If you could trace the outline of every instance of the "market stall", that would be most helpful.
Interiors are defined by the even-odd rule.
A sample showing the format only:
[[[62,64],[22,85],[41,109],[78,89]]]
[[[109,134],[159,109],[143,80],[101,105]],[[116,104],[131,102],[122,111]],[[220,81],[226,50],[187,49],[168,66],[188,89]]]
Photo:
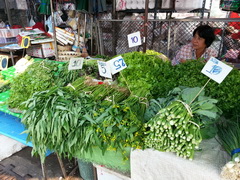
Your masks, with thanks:
[[[221,57],[225,27],[231,23],[238,23],[239,20],[208,19],[194,20],[161,20],[144,22],[138,21],[98,20],[99,30],[99,44],[103,45],[100,49],[104,48],[118,53],[111,56],[104,51],[102,55],[91,57],[84,50],[88,38],[87,17],[91,20],[91,15],[85,12],[68,10],[67,20],[71,15],[71,20],[67,22],[70,27],[61,27],[63,18],[57,13],[58,20],[56,29],[52,23],[49,15],[49,30],[56,32],[55,41],[65,54],[59,54],[65,58],[52,60],[45,59],[56,50],[56,46],[43,44],[38,48],[28,49],[29,54],[22,58],[12,67],[1,72],[1,111],[14,116],[3,115],[0,119],[0,133],[33,147],[32,153],[39,156],[43,165],[48,150],[56,153],[61,157],[77,158],[79,163],[86,162],[97,167],[99,179],[102,171],[107,176],[118,179],[131,179],[136,180],[159,177],[159,179],[190,179],[196,176],[200,179],[220,179],[221,170],[229,160],[232,167],[237,167],[239,163],[239,137],[238,133],[239,91],[240,75],[237,69],[214,58],[207,61],[193,59],[173,66],[171,62],[176,49],[189,40],[191,36],[185,36],[193,33],[195,27],[202,23],[216,27],[217,40],[213,43],[215,49]],[[127,32],[126,36],[138,30],[142,33],[143,29],[151,35],[145,36],[148,40],[146,46],[160,48],[156,51],[152,50],[141,51],[142,43],[129,47],[129,41],[123,38],[123,32]],[[107,30],[115,25],[121,33]],[[140,36],[129,37],[135,44]],[[226,134],[230,131],[221,131],[230,126],[233,133]],[[224,143],[230,139],[235,139],[232,143]],[[158,25],[162,28],[153,28],[152,24]],[[112,41],[113,35],[117,35],[116,41]],[[34,41],[42,44],[42,38]],[[41,56],[42,59],[31,58]],[[14,131],[9,130],[14,127]],[[127,28],[130,21],[131,25]]]
[[[171,157],[178,164],[183,161],[188,166],[193,167],[189,161],[180,158],[193,159],[199,165],[198,158],[204,160],[203,156],[210,155],[209,159],[214,159],[221,145],[201,143],[203,139],[216,137],[216,124],[221,116],[231,117],[233,110],[237,109],[238,100],[235,98],[239,92],[234,90],[236,80],[228,81],[239,76],[239,71],[235,69],[228,76],[221,86],[210,80],[200,72],[204,65],[201,61],[192,61],[174,66],[167,60],[162,60],[162,54],[148,50],[146,54],[139,52],[127,53],[104,62],[114,63],[121,62],[119,71],[112,71],[106,76],[107,67],[101,59],[72,59],[68,62],[63,62],[44,60],[37,60],[27,57],[19,61],[13,69],[14,77],[3,73],[4,78],[10,79],[11,87],[9,97],[4,100],[8,105],[1,110],[10,113],[9,110],[20,111],[21,122],[17,121],[17,125],[23,124],[26,129],[24,141],[31,142],[33,147],[33,153],[39,154],[43,163],[48,149],[57,153],[61,156],[74,157],[89,162],[99,164],[120,172],[130,174],[131,178],[139,179],[135,175],[140,173],[135,171],[139,167],[134,162],[144,158],[138,157],[138,152],[151,153],[159,163],[165,162]],[[210,174],[215,171],[215,178],[226,160],[223,152],[219,161],[212,164],[205,159],[207,164],[212,167],[208,169]],[[2,126],[1,133],[8,135],[8,129]],[[111,79],[103,77],[111,75],[115,79],[114,84]],[[225,91],[233,93],[233,96],[223,95]],[[199,147],[203,148],[202,154],[197,153]],[[183,169],[175,174],[182,173],[188,175]],[[11,136],[16,140],[19,133]],[[158,159],[154,154],[155,152],[160,155]],[[206,153],[212,148],[212,154]],[[226,87],[224,83],[232,83]],[[175,154],[167,154],[168,150]],[[77,64],[83,65],[76,69]],[[196,169],[201,169],[201,166],[196,166]],[[188,75],[184,70],[188,68]],[[134,150],[130,154],[130,147]],[[133,149],[142,149],[140,152]],[[202,86],[206,87],[204,93]],[[217,96],[222,92],[222,97]],[[148,150],[152,147],[155,151]],[[218,148],[213,151],[212,147]],[[19,132],[24,130],[18,128]],[[183,72],[187,76],[182,76]],[[146,171],[151,172],[144,167]],[[0,119],[5,123],[4,119]]]

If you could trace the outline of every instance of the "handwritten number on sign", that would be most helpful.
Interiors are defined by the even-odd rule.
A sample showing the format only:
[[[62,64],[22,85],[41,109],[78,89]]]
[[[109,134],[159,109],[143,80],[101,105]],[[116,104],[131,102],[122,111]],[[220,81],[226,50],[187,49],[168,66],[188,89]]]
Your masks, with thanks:
[[[221,73],[222,69],[220,66],[215,65],[211,67],[213,68],[209,71],[207,70],[206,69],[207,72],[214,75],[219,75],[217,74]]]
[[[123,62],[125,61],[121,58],[122,59],[119,59],[115,61],[114,60],[114,65],[116,68],[116,70],[121,69],[119,68],[124,67],[127,65]]]
[[[102,71],[102,73],[105,74],[107,70],[106,71],[106,67],[105,64],[101,63],[100,64]]]
[[[220,84],[222,82],[232,69],[233,68],[229,66],[224,63],[213,57],[211,57],[207,63],[205,65],[201,71],[204,74],[215,81]]]
[[[138,37],[136,36],[132,37],[131,36],[132,43],[137,43],[138,41]]]
[[[141,40],[141,36],[140,31],[138,31],[127,35],[128,43],[130,48],[133,47],[138,46],[142,44]]]
[[[222,69],[221,67],[217,65],[213,65],[211,70],[209,71],[210,70],[206,70],[207,72],[214,75],[219,75],[217,74],[221,73]],[[209,60],[215,64],[218,64],[218,60],[213,58]]]

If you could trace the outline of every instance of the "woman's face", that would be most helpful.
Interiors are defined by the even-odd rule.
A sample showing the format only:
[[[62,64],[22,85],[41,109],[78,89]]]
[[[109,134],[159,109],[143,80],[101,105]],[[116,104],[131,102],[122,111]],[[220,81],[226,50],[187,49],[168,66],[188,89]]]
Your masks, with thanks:
[[[196,32],[192,39],[192,42],[191,40],[194,49],[197,50],[205,49],[206,48],[205,39],[200,37],[198,34],[198,32]]]

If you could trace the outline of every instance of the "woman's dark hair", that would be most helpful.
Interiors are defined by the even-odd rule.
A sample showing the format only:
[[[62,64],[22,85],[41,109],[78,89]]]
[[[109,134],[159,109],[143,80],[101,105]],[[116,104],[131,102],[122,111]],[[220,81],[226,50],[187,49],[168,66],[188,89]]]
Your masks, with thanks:
[[[200,37],[205,39],[205,43],[207,47],[208,48],[212,43],[215,39],[215,35],[213,29],[208,25],[202,25],[198,26],[195,30],[194,29],[193,36],[197,33]]]

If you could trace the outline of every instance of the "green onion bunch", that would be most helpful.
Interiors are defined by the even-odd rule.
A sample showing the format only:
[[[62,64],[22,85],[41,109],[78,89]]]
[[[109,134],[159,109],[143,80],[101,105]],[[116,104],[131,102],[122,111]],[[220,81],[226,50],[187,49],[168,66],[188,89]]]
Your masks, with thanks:
[[[240,179],[240,122],[238,121],[236,122],[231,122],[227,123],[227,125],[222,124],[218,125],[218,134],[219,140],[221,144],[226,151],[231,157],[231,161],[230,161],[222,168],[221,177],[226,180],[236,180]]]
[[[145,125],[146,130],[145,145],[149,148],[153,148],[160,151],[175,152],[178,156],[192,160],[194,156],[194,152],[198,147],[202,139],[199,125],[193,121],[193,119],[190,107],[182,101],[173,101],[171,104],[164,108],[159,111],[156,116],[152,117]]]
[[[240,157],[240,151],[239,153],[235,153],[232,151],[239,148],[239,152],[240,150],[240,122],[238,121],[236,122],[230,122],[226,125],[222,124],[218,125],[218,136],[221,144],[227,152],[229,155],[233,154],[232,156],[232,160],[233,160],[238,157]]]
[[[104,82],[103,82],[100,84],[98,84],[98,81],[94,81],[91,77],[80,77],[70,84],[69,84],[68,88],[76,92],[82,92],[88,94],[90,94],[94,100],[98,100],[102,101],[102,105],[106,105],[110,106],[115,103],[118,103],[122,101],[127,98],[128,98],[129,94],[129,91],[125,88],[119,87],[116,85],[110,85]]]

